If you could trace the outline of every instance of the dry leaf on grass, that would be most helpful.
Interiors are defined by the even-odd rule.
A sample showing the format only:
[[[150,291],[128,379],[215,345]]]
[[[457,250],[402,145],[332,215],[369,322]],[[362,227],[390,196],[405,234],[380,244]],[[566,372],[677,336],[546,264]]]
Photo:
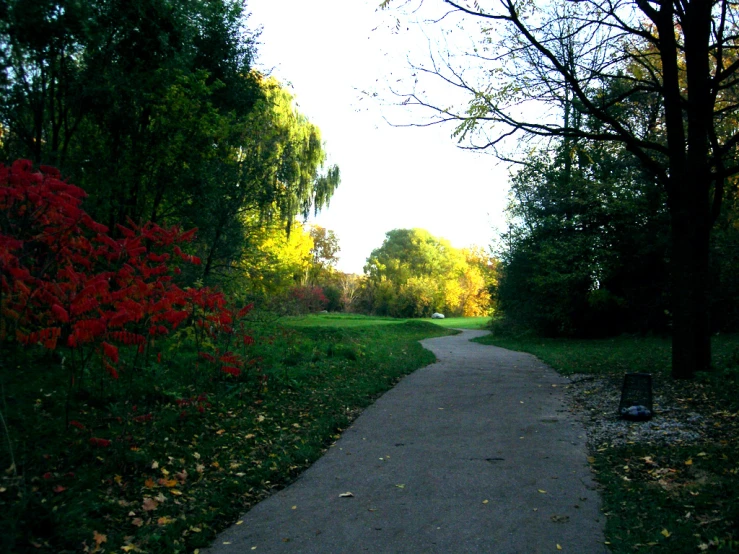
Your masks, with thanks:
[[[95,530],[93,533],[93,539],[96,545],[98,546],[103,543],[108,541],[107,540],[107,536],[98,532]]]

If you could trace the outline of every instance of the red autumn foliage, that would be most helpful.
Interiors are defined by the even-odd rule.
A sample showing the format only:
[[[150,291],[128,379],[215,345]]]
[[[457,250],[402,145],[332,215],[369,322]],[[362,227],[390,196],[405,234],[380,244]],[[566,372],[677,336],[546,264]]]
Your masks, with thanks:
[[[236,377],[240,375],[241,371],[238,367],[230,366],[223,366],[221,369],[224,373],[232,375]]]
[[[101,438],[91,437],[89,441],[92,446],[95,447],[99,447],[106,448],[111,446],[112,442],[111,440]]]
[[[105,356],[111,359],[114,363],[118,363],[119,357],[118,349],[114,346],[106,342],[102,342],[102,345]]]
[[[53,350],[59,346],[96,352],[102,368],[117,379],[122,359],[119,349],[129,347],[137,355],[145,352],[158,337],[166,336],[183,324],[193,325],[196,331],[207,336],[210,344],[222,344],[206,360],[215,364],[218,357],[228,355],[231,368],[243,365],[243,355],[228,353],[228,346],[238,334],[244,345],[254,342],[244,332],[242,319],[253,308],[250,304],[237,312],[228,308],[224,294],[209,288],[180,288],[173,279],[182,272],[172,263],[173,255],[186,263],[199,264],[198,258],[183,251],[180,246],[193,239],[196,230],[183,231],[178,227],[164,228],[154,223],[117,225],[117,239],[110,235],[107,227],[93,220],[81,207],[86,192],[62,180],[58,170],[43,165],[37,172],[28,160],[18,160],[9,167],[0,164],[0,340],[12,340]]]
[[[300,314],[305,313],[314,313],[325,309],[328,304],[328,300],[324,294],[322,288],[317,286],[299,286],[291,289],[289,295],[291,298],[292,307],[295,312]]]

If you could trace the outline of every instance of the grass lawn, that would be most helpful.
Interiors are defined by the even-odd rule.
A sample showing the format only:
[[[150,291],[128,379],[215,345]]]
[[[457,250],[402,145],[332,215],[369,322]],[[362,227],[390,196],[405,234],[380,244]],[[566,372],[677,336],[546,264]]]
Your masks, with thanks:
[[[669,375],[670,344],[667,339],[626,337],[604,340],[515,339],[489,336],[478,338],[477,342],[532,353],[565,375],[577,374],[583,384],[578,393],[594,408],[584,413],[586,426],[593,425],[592,417],[602,420],[615,419],[615,413],[604,412],[603,399],[599,397],[595,382],[602,381],[617,391],[625,372],[648,372],[653,374],[655,390],[663,400],[655,420],[655,440],[643,441],[616,440],[591,446],[591,462],[603,489],[604,511],[607,516],[606,537],[614,553],[650,552],[670,554],[704,552],[739,552],[739,407],[739,335],[722,335],[713,338],[714,373],[698,375],[693,381],[673,381]],[[659,427],[669,418],[687,418],[693,424],[699,423],[703,431],[699,437],[668,441],[659,440]],[[632,428],[646,424],[633,422]]]
[[[342,328],[402,324],[409,320],[387,317],[371,316],[356,314],[328,313],[326,314],[311,314],[303,316],[294,316],[283,318],[282,323],[287,326],[292,327],[331,327]]]
[[[192,552],[209,544],[218,532],[236,521],[237,517],[271,492],[286,485],[315,460],[362,409],[407,374],[434,361],[434,356],[418,344],[419,339],[450,334],[446,329],[424,322],[366,318],[321,316],[288,321],[286,325],[254,322],[251,369],[237,377],[197,367],[192,345],[172,339],[161,346],[163,357],[142,367],[122,369],[119,380],[91,376],[69,396],[61,361],[36,349],[0,351],[0,552],[26,553],[119,552]],[[65,425],[65,403],[70,402],[70,423]]]
[[[488,329],[491,319],[490,317],[450,317],[443,319],[427,319],[423,321],[429,321],[435,324],[446,328],[465,329]]]
[[[314,314],[303,316],[288,317],[283,319],[284,324],[291,327],[356,327],[382,325],[392,325],[412,321],[426,321],[445,328],[464,329],[488,329],[491,317],[453,317],[442,319],[433,319],[429,318],[419,319],[400,319],[389,317],[370,316],[357,314],[327,313],[329,314]]]

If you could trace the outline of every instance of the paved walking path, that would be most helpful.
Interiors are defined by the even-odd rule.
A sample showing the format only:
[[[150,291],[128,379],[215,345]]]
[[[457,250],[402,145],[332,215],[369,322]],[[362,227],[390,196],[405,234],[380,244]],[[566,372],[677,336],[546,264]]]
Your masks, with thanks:
[[[564,403],[563,378],[532,356],[468,342],[483,331],[465,331],[459,335],[425,340],[422,344],[436,354],[438,362],[412,373],[365,411],[329,451],[290,486],[257,505],[243,517],[243,523],[220,534],[208,552],[212,554],[261,553],[516,553],[529,554],[553,552],[595,554],[607,552],[603,537],[603,518],[586,457],[584,428],[572,419]]]

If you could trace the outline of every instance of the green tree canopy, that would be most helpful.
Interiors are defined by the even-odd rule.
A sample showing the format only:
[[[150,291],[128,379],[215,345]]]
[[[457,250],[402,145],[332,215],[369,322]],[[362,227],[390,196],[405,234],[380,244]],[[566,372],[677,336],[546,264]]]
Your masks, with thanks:
[[[257,36],[248,30],[243,0],[7,0],[0,22],[0,157],[23,158],[55,166],[90,194],[86,207],[92,216],[118,233],[117,223],[151,221],[200,229],[193,247],[204,262],[199,273],[190,275],[212,285],[232,275],[243,255],[255,216],[261,225],[276,221],[289,233],[295,218],[325,207],[340,181],[338,166],[325,167],[326,154],[319,129],[297,110],[293,96],[275,79],[258,74],[252,67]]]
[[[366,276],[364,297],[369,309],[377,313],[403,317],[427,317],[437,311],[452,315],[477,315],[490,309],[489,297],[482,293],[486,290],[487,284],[479,265],[468,252],[453,247],[447,240],[435,237],[424,229],[397,229],[387,233],[383,245],[372,252],[364,269]],[[479,299],[473,303],[472,298]]]
[[[520,2],[513,0],[441,0],[448,13],[438,21],[455,22],[456,28],[466,33],[465,20],[477,22],[480,35],[461,56],[445,52],[432,52],[432,62],[413,67],[413,84],[400,93],[402,104],[430,109],[435,122],[457,122],[456,137],[473,139],[473,147],[490,149],[509,158],[499,148],[512,135],[583,140],[622,145],[663,188],[670,218],[671,264],[672,362],[674,378],[691,378],[695,371],[710,370],[711,232],[722,213],[722,204],[739,174],[737,113],[737,35],[739,16],[736,4],[729,0],[600,0],[537,2]],[[435,90],[425,78],[437,79],[468,95],[469,102],[462,109],[429,97],[427,91]],[[645,104],[650,106],[637,118],[631,107]],[[563,119],[558,111],[546,108],[566,106]],[[584,115],[592,119],[593,125],[581,126]],[[543,109],[521,109],[532,103]],[[382,8],[394,3],[390,0],[382,0]]]

